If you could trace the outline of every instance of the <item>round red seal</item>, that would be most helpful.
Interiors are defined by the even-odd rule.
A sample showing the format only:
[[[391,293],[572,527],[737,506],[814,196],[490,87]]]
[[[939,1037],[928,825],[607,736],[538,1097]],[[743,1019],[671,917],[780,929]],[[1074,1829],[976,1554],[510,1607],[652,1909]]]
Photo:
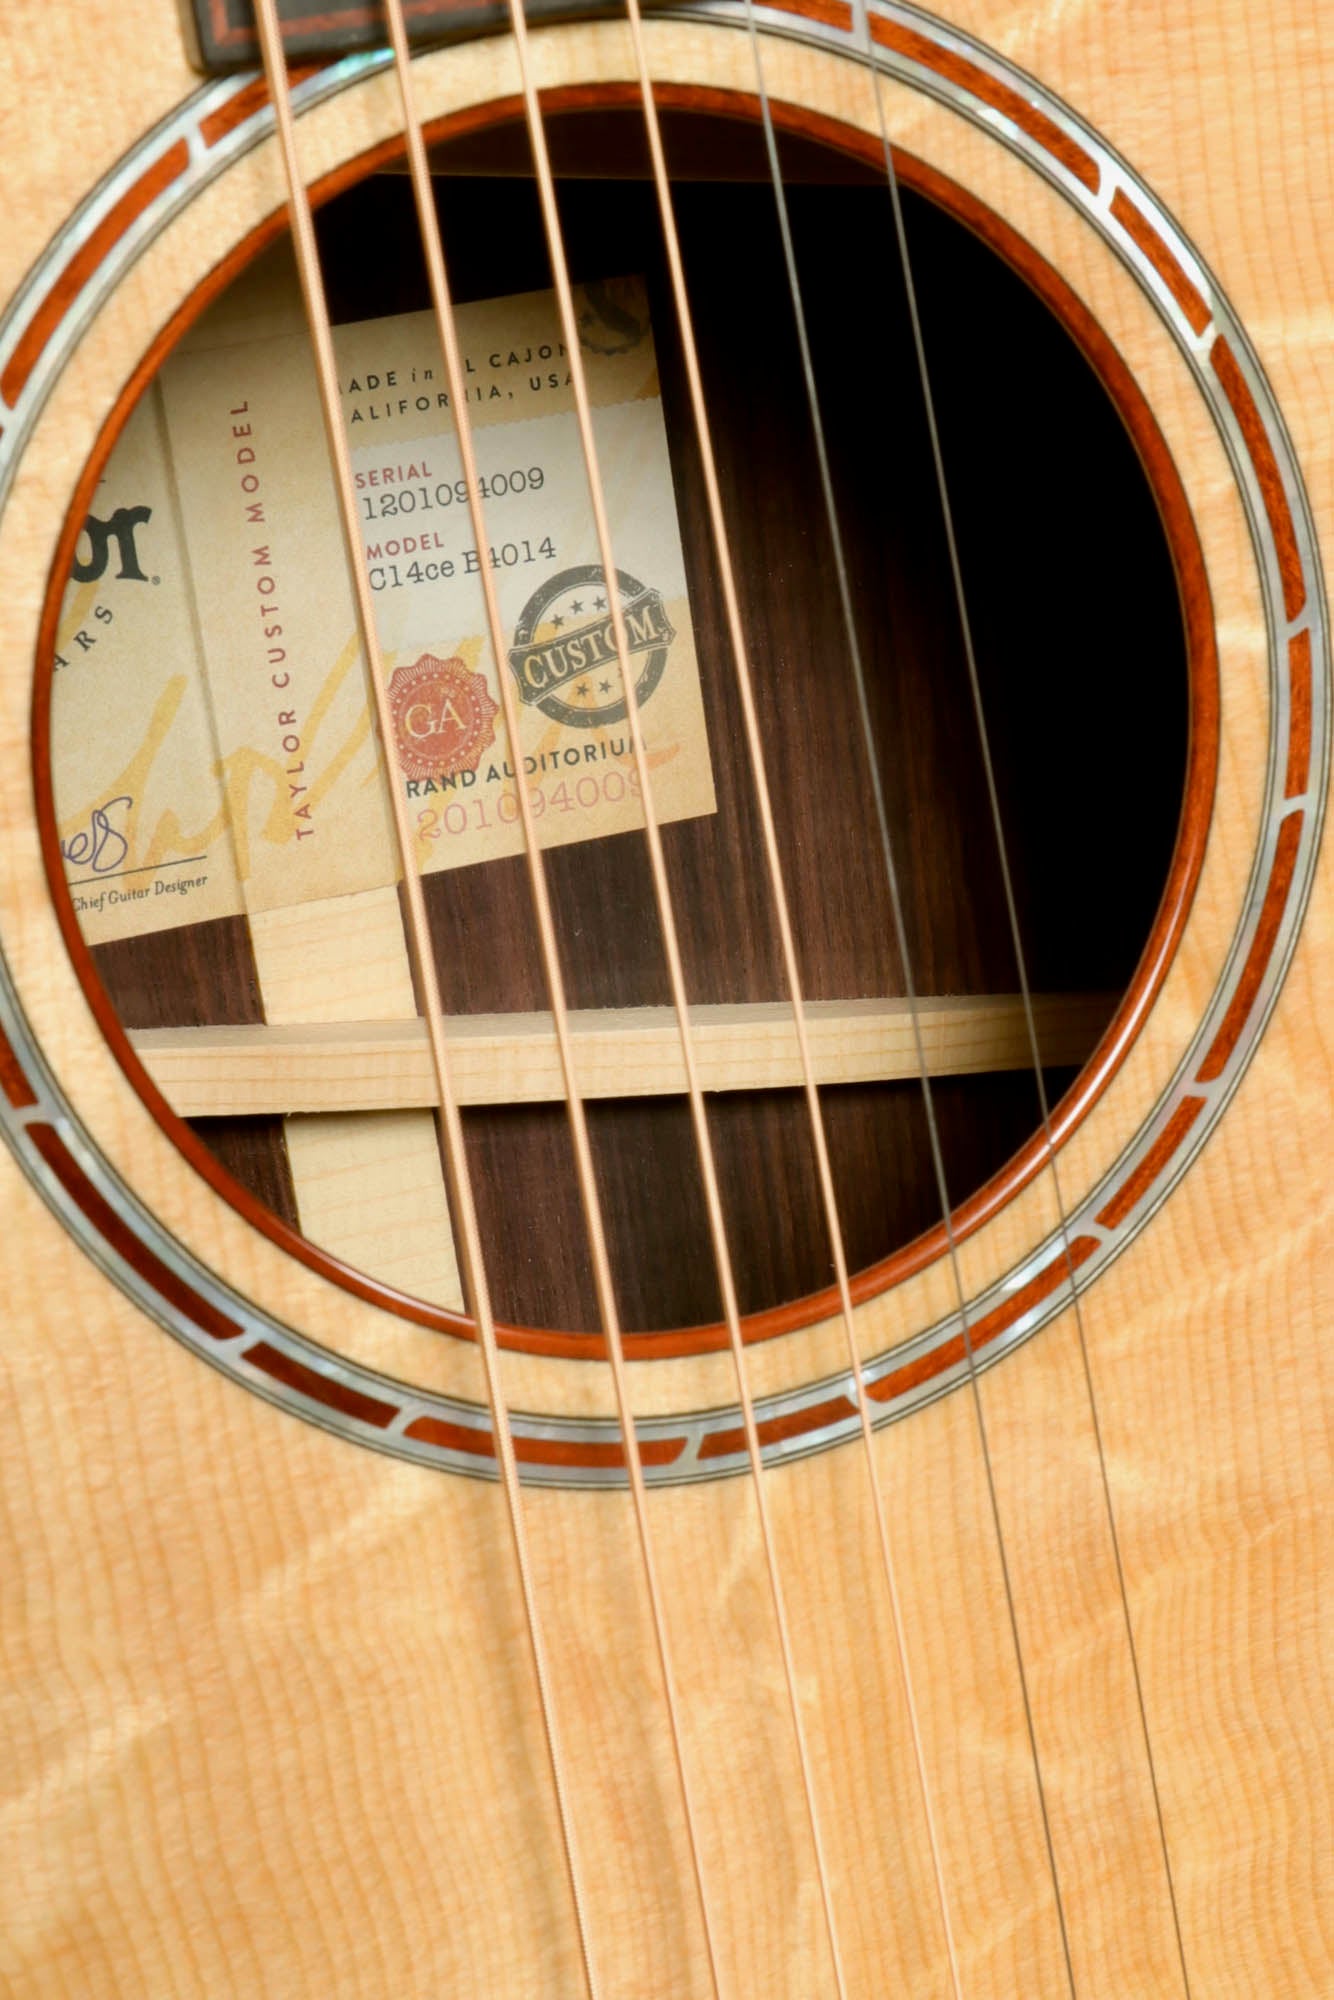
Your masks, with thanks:
[[[389,696],[402,772],[408,778],[444,777],[475,768],[481,754],[494,740],[494,719],[499,710],[489,693],[484,674],[471,672],[459,657],[443,660],[426,653],[414,665],[397,667],[390,679]]]

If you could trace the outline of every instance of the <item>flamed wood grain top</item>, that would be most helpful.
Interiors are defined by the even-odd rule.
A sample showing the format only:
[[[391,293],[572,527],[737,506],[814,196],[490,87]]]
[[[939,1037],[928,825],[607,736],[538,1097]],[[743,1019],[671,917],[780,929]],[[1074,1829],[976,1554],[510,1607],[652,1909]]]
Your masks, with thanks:
[[[22,2000],[71,1995],[565,1995],[577,1989],[576,1959],[496,1490],[356,1449],[238,1391],[131,1308],[7,1162],[0,1652],[0,1979]],[[991,1488],[970,1400],[953,1395],[880,1434],[876,1449],[908,1611],[908,1651],[968,2000],[1070,1992],[988,1495],[995,1492],[1079,2000],[1184,1993],[1121,1611],[1126,1586],[1192,1994],[1235,2000],[1300,2000],[1334,1987],[1329,1711],[1330,1419],[1327,1363],[1331,1063],[1322,1012],[1334,932],[1327,850],[1291,974],[1244,1084],[1188,1177],[1082,1304],[1119,1549],[1112,1549],[1083,1365],[1070,1314],[980,1381]],[[1008,54],[1093,120],[1183,222],[1239,309],[1284,411],[1328,554],[1334,511],[1328,38],[1314,0],[1216,0],[1190,10],[950,0],[938,12]],[[206,257],[194,237],[274,199],[257,163],[149,254],[59,384],[0,527],[0,936],[52,1062],[79,1077],[89,1124],[186,1240],[249,1287],[400,1378],[464,1366],[470,1351],[372,1310],[279,1254],[180,1162],[100,1043],[45,899],[27,776],[30,664],[46,564],[98,420]],[[859,1461],[840,1449],[770,1475],[817,1769],[829,1813],[854,1990],[949,1995],[909,1726]],[[733,1994],[828,1994],[747,1487],[732,1479],[654,1495],[653,1516]],[[529,1509],[609,1991],[694,1997],[708,1990],[638,1573],[618,1495],[539,1492]],[[986,143],[900,103],[918,145],[1029,229],[1108,322],[1148,386],[1202,528],[1222,656],[1220,779],[1200,890],[1170,978],[1133,1060],[1163,1068],[1210,992],[1249,854],[1268,745],[1265,658],[1249,540],[1192,380],[1159,365],[1134,288]],[[94,178],[193,86],[173,20],[148,0],[97,10],[96,88],[49,4],[26,0],[5,17],[12,186],[0,270],[13,288]],[[691,1408],[722,1395],[710,1356],[640,1370],[636,1393]],[[654,59],[688,81],[727,64],[702,30],[656,24]],[[581,30],[545,42],[553,84],[614,63],[607,40]],[[790,93],[851,109],[852,93],[800,50],[776,54]],[[1073,1176],[1117,1133],[1129,1069],[1064,1157]],[[460,96],[503,97],[513,79],[482,43],[460,53]],[[507,1357],[515,1400],[540,1401],[566,1363]],[[770,1345],[761,1367],[815,1347],[814,1332]]]

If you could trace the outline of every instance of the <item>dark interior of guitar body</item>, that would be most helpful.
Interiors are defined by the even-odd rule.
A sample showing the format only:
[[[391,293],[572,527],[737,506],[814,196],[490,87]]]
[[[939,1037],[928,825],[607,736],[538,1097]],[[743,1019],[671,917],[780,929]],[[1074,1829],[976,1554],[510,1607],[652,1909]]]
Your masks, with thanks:
[[[1182,799],[1187,725],[1185,645],[1171,558],[1148,482],[1117,412],[1073,340],[1023,280],[953,217],[905,191],[906,222],[1030,986],[1038,992],[1119,995],[1131,980],[1167,877]],[[807,997],[828,1000],[905,992],[776,213],[759,130],[678,113],[668,125],[678,216]],[[1015,993],[1019,986],[893,220],[883,176],[804,142],[784,141],[784,173],[859,644],[867,670],[914,985],[924,995]],[[692,1001],[776,1000],[785,992],[653,191],[635,118],[607,113],[551,123],[574,279],[642,275],[648,284],[717,792],[718,811],[663,830]],[[672,1328],[718,1319],[720,1304],[686,1102],[644,1098],[589,1106],[598,1177],[625,1326]],[[522,1324],[589,1330],[598,1324],[566,1117],[558,1104],[467,1111],[470,1158],[497,1312]],[[827,1285],[832,1268],[800,1093],[738,1091],[709,1097],[710,1120],[743,1310],[761,1311]],[[670,1002],[643,836],[626,834],[552,850],[547,863],[571,1005],[583,1008]],[[830,1087],[822,1093],[850,1268],[870,1266],[941,1219],[920,1084],[909,1081]],[[540,1010],[547,1002],[524,868],[518,858],[433,875],[426,885],[447,1012]],[[440,154],[439,210],[459,300],[544,288],[551,278],[524,142],[509,128]],[[240,917],[96,949],[97,968],[128,1027],[263,1020],[246,924]],[[406,178],[390,173],[359,184],[323,210],[319,229],[335,319],[365,319],[429,304]],[[950,1198],[957,1203],[996,1173],[1041,1123],[1034,1077],[1023,1070],[936,1079],[933,1092]],[[236,1177],[296,1226],[279,1117],[200,1120],[196,1129]],[[1053,1104],[1075,1074],[1046,1073]]]

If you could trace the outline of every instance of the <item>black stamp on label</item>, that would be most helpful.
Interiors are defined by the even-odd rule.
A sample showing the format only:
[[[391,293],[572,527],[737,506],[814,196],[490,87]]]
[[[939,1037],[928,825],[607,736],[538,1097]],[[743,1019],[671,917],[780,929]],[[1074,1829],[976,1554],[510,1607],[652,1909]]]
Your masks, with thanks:
[[[614,628],[601,565],[586,565],[561,572],[541,587],[528,602],[517,625],[508,658],[523,700],[559,723],[578,728],[603,727],[626,719]],[[637,702],[641,708],[660,683],[675,632],[659,593],[621,570],[616,573]]]
[[[615,356],[631,352],[645,340],[649,329],[644,305],[642,280],[592,280],[583,287],[582,303],[577,315],[580,343],[583,348],[598,355]]]

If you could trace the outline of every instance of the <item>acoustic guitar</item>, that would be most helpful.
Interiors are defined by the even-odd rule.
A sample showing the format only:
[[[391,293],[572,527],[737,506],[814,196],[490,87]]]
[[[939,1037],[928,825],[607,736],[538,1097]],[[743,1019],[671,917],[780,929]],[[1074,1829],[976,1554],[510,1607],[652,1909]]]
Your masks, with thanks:
[[[1312,0],[1144,8],[855,0],[684,0],[668,6],[249,0],[22,3],[6,14],[0,421],[1,1110],[6,1274],[0,1984],[7,1995],[552,1996],[1189,2000],[1334,1993],[1327,1284],[1331,1063],[1324,1022],[1334,911],[1322,850],[1331,673],[1321,545],[1332,524],[1330,58]]]

